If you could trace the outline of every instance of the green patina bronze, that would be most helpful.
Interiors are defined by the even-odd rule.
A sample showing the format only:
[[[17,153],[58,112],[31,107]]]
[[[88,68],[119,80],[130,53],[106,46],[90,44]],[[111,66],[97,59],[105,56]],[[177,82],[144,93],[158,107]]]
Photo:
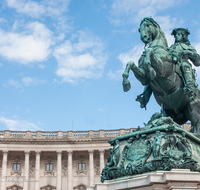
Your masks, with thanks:
[[[200,57],[193,46],[189,43],[188,36],[189,32],[188,29],[178,28],[173,30],[171,34],[175,36],[175,43],[169,48],[168,48],[165,36],[159,25],[151,18],[144,18],[141,23],[139,28],[141,39],[145,44],[145,49],[138,62],[138,66],[132,61],[128,62],[125,70],[123,74],[123,83],[124,91],[130,90],[130,82],[128,81],[129,71],[132,70],[135,76],[145,87],[144,92],[135,99],[140,102],[142,107],[146,107],[152,92],[158,104],[163,106],[164,111],[164,115],[172,117],[174,121],[181,125],[190,120],[192,124],[192,133],[200,133],[200,92],[197,84],[195,80],[195,73],[188,60],[189,60],[196,66],[200,66]]]
[[[138,96],[136,100],[140,102],[140,107],[145,108],[153,92],[156,102],[162,107],[161,113],[154,113],[149,121],[141,131],[140,127],[131,133],[117,137],[108,141],[113,147],[109,149],[110,153],[107,162],[101,174],[101,181],[111,180],[158,170],[168,171],[174,168],[185,169],[200,172],[200,150],[199,152],[200,140],[198,137],[200,134],[200,91],[196,82],[195,76],[195,72],[192,68],[191,62],[196,66],[200,66],[200,56],[189,42],[188,37],[190,33],[188,29],[180,28],[175,28],[172,32],[175,38],[175,42],[169,49],[165,35],[158,23],[151,18],[147,17],[142,20],[139,29],[141,39],[145,45],[145,49],[138,62],[138,66],[132,61],[128,62],[125,70],[123,74],[123,88],[125,92],[131,89],[131,85],[127,78],[131,69],[135,76],[144,86],[144,92]],[[190,119],[192,126],[191,133],[179,126],[183,124]]]
[[[190,169],[191,171],[195,171],[200,172],[200,150],[199,152],[200,139],[191,133],[186,131],[169,117],[160,116],[159,118],[154,118],[145,126],[143,130],[132,131],[132,133],[120,136],[113,139],[109,140],[109,143],[115,147],[109,149],[110,151],[110,156],[108,157],[108,161],[105,167],[102,171],[101,181],[103,182],[106,180],[112,180],[125,177],[159,170],[168,171],[175,168],[178,169]],[[114,164],[113,160],[118,160]]]

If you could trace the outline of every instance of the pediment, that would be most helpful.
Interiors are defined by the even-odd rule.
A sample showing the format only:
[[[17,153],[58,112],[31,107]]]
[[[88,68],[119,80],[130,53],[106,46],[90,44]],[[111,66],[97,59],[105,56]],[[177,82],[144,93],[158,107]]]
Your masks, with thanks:
[[[7,187],[6,190],[23,190],[23,187],[18,185],[14,185]]]
[[[81,184],[78,185],[72,188],[75,190],[86,190],[87,189],[86,185],[85,185],[81,183]]]
[[[47,185],[39,188],[41,189],[39,190],[56,190],[56,187],[51,185]]]

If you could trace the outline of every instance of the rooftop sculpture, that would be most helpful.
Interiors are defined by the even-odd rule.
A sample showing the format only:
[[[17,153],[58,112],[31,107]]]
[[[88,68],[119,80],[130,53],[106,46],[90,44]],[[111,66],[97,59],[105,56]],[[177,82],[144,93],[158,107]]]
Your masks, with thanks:
[[[141,39],[145,46],[145,50],[142,54],[138,62],[138,67],[133,61],[129,61],[123,74],[123,88],[126,93],[131,87],[128,77],[131,69],[135,76],[144,86],[144,92],[138,96],[136,100],[140,102],[140,107],[145,109],[152,92],[158,104],[163,107],[161,113],[157,113],[153,114],[149,122],[145,126],[142,131],[139,126],[138,129],[129,134],[123,135],[107,141],[114,147],[110,149],[110,156],[106,165],[102,172],[101,181],[111,180],[153,171],[160,170],[168,171],[174,168],[185,169],[200,172],[200,153],[199,149],[200,141],[198,137],[200,134],[200,91],[196,82],[195,76],[195,72],[192,68],[191,62],[196,66],[200,66],[200,56],[187,38],[190,33],[188,29],[180,28],[175,28],[172,32],[175,38],[175,42],[169,49],[165,35],[158,23],[148,16],[141,21],[139,29]],[[191,133],[184,130],[180,125],[183,124],[190,119],[192,126]]]

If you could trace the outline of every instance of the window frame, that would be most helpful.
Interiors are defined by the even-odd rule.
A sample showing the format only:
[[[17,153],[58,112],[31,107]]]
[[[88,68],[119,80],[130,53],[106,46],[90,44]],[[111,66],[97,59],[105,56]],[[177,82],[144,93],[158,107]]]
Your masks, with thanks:
[[[47,162],[45,165],[45,171],[48,172],[53,172],[54,170],[54,164],[51,162]],[[47,164],[49,168],[49,170],[47,170]],[[50,170],[51,168],[51,164],[52,166],[52,170]]]
[[[81,162],[81,164],[79,161],[78,166],[78,171],[86,171],[86,163]],[[81,169],[79,169],[79,164],[81,167]],[[83,168],[84,165],[84,170]]]
[[[12,171],[16,172],[20,172],[21,170],[21,163],[17,162],[13,162],[12,166],[13,164]],[[19,165],[19,169],[18,171],[18,167]],[[16,166],[16,167],[13,166],[17,165]]]

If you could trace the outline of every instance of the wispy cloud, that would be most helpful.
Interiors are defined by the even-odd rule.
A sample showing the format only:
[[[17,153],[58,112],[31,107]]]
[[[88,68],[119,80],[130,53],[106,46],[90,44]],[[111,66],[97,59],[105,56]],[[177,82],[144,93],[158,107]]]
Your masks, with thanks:
[[[180,0],[175,1],[173,0],[164,1],[162,0],[142,0],[144,1],[138,0],[115,0],[112,5],[110,12],[110,20],[113,24],[120,25],[126,23],[124,22],[134,23],[132,22],[137,22],[137,23],[146,16],[150,16],[154,17],[158,11],[161,11],[169,8],[175,6],[181,2]]]
[[[121,79],[123,71],[124,71],[126,64],[130,61],[134,61],[137,66],[138,62],[138,61],[141,55],[144,50],[144,45],[142,44],[138,45],[137,45],[132,48],[132,49],[127,52],[121,53],[118,57],[118,58],[122,64],[121,67],[121,69],[116,71],[112,71],[110,70],[108,74],[109,78],[114,79],[119,79],[119,78]]]
[[[58,16],[62,13],[61,12],[69,10],[68,9],[68,7],[70,0],[55,0],[57,1],[49,0],[44,0],[39,3],[37,1],[25,0],[6,0],[7,4],[7,6],[14,9],[19,13],[25,14],[28,15],[33,18],[39,18],[43,16],[49,16],[53,17]]]
[[[22,84],[19,82],[15,80],[11,79],[9,79],[7,83],[4,84],[4,86],[12,86],[16,88],[22,88]]]
[[[24,87],[33,86],[39,85],[41,83],[45,83],[45,80],[40,80],[36,78],[32,77],[24,77],[20,80],[17,80],[9,79],[9,81],[3,85],[6,86],[12,86],[18,89],[23,89]]]
[[[53,40],[52,33],[45,25],[38,22],[34,22],[27,24],[24,31],[19,33],[13,32],[6,32],[0,29],[0,55],[7,58],[7,59],[15,61],[26,65],[33,62],[40,62],[46,60],[51,51],[49,47],[53,44]]]
[[[58,76],[62,77],[64,82],[74,82],[82,78],[82,79],[97,78],[101,77],[104,66],[106,64],[107,56],[105,52],[104,54],[104,45],[100,39],[89,32],[79,31],[74,40],[73,41],[77,40],[77,42],[72,42],[68,40],[59,46],[55,48],[54,55],[57,60],[58,64],[58,68],[56,72]]]
[[[2,116],[0,116],[0,122],[6,125],[6,128],[7,126],[9,130],[25,131],[28,130],[34,131],[41,130],[41,128],[40,128],[36,125],[32,123],[22,120],[17,120],[6,118]]]
[[[44,80],[40,80],[36,78],[27,77],[23,77],[25,78],[22,78],[22,82],[26,87],[30,86],[34,86],[40,84],[40,83],[44,83],[45,81]]]

